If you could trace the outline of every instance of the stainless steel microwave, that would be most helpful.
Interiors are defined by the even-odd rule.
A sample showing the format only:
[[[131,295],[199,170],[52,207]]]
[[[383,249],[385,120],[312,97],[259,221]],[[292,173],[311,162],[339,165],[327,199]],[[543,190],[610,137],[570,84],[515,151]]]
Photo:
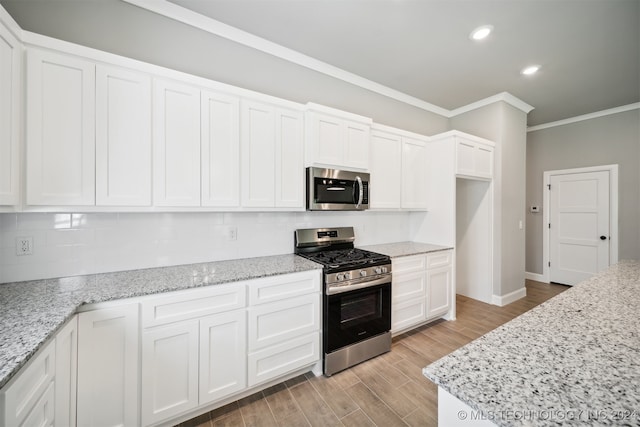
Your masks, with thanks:
[[[306,172],[307,198],[306,208],[311,211],[322,210],[338,211],[343,210],[364,210],[369,208],[369,182],[370,176],[368,173],[312,167],[308,167]]]

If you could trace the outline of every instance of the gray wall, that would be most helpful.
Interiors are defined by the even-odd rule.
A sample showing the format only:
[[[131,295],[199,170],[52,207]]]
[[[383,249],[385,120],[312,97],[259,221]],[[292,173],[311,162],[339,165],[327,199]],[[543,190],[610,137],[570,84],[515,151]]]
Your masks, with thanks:
[[[534,205],[543,206],[543,172],[546,171],[614,164],[619,164],[619,259],[640,259],[640,109],[630,111],[527,133],[527,173],[526,192],[527,206]],[[534,214],[527,212],[526,246],[526,272],[542,274],[543,269],[543,223],[544,213]]]
[[[519,228],[519,221],[525,221],[525,196],[524,191],[526,179],[526,114],[506,103],[500,102],[464,114],[451,119],[452,128],[489,139],[495,142],[494,221],[494,295],[503,296],[520,289],[524,287],[525,247],[525,230]]]
[[[259,92],[302,103],[314,102],[369,117],[379,123],[427,135],[431,135],[448,130],[449,119],[394,100],[359,87],[274,57],[264,53],[177,22],[118,0],[82,1],[56,0],[0,0],[1,4],[24,30],[117,54]]]

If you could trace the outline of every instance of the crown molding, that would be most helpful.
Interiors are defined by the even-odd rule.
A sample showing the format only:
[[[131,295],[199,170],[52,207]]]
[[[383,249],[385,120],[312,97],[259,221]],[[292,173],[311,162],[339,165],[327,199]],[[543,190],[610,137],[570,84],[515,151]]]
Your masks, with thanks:
[[[453,117],[498,102],[503,101],[522,111],[527,114],[535,108],[507,92],[502,92],[497,94],[458,108],[450,111],[449,117]]]
[[[449,111],[443,108],[380,84],[285,47],[218,21],[164,0],[121,0],[133,5],[221,37],[266,53],[304,67],[355,85],[396,100],[443,116],[448,117]]]
[[[561,120],[533,126],[527,128],[527,132],[531,132],[550,128],[579,122],[619,113],[629,111],[636,109],[640,109],[640,102],[622,106],[596,112],[573,117],[571,118]]]

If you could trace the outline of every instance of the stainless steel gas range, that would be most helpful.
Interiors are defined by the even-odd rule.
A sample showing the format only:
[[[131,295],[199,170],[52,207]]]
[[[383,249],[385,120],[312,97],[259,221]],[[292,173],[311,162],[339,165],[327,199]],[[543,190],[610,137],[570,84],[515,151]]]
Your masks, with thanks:
[[[391,347],[391,261],[389,256],[354,248],[355,235],[353,227],[334,228],[300,229],[295,231],[295,253],[323,265],[324,283],[323,312],[323,334],[324,374],[328,376],[373,357],[389,351]]]

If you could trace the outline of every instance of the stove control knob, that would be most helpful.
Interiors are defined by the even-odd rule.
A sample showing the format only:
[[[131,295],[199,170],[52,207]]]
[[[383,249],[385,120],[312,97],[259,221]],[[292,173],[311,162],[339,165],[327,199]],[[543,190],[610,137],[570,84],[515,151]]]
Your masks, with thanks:
[[[344,276],[345,280],[350,280],[351,278],[351,274],[350,272],[346,272],[345,274],[344,272]]]
[[[337,281],[341,281],[345,279],[345,275],[343,273],[340,273],[336,274],[336,279]]]
[[[367,275],[367,271],[365,270],[361,270],[360,272],[360,276],[362,277],[366,277]]]
[[[383,273],[387,273],[388,271],[387,267],[382,267],[382,271]]]
[[[374,271],[377,274],[381,274],[382,272],[382,268],[380,267],[376,267],[375,266]]]

